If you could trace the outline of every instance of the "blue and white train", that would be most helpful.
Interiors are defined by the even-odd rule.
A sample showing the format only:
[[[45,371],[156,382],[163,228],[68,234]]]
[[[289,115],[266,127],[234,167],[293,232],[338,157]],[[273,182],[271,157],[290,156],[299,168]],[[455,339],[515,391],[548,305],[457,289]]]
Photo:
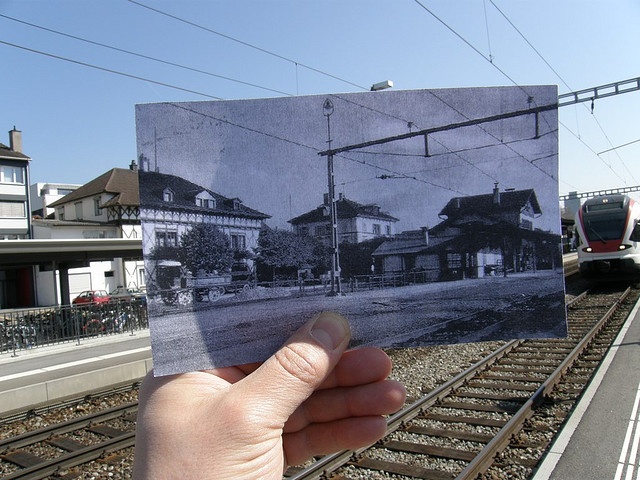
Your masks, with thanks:
[[[591,198],[584,202],[576,216],[577,247],[579,267],[582,276],[588,278],[613,278],[640,277],[640,203],[625,195],[604,195]]]

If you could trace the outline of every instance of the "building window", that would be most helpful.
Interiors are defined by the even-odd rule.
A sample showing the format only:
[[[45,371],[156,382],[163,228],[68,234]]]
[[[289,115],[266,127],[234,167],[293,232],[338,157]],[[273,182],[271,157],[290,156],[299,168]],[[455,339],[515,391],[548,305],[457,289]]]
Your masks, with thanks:
[[[373,224],[373,234],[376,235],[381,235],[381,225],[379,224]]]
[[[0,204],[0,217],[7,218],[26,218],[26,210],[24,202],[6,201],[2,201]]]
[[[246,248],[246,239],[245,235],[232,234],[231,236],[231,240],[232,248],[235,250],[245,250]]]
[[[64,207],[57,209],[57,216],[58,220],[64,221]]]
[[[163,192],[163,201],[169,203],[173,203],[174,201],[174,194],[172,190],[168,188],[166,188]]]
[[[5,183],[24,184],[24,169],[20,167],[8,166],[0,166],[0,182]]]
[[[392,226],[388,225],[386,227],[386,235],[391,235],[391,227]]]
[[[77,220],[83,220],[83,208],[82,202],[77,202],[74,204],[75,210],[75,215]]]
[[[174,247],[178,245],[177,238],[177,231],[156,231],[156,245],[160,247]]]
[[[101,202],[101,198],[99,197],[95,199],[94,200],[94,212],[95,216],[100,216],[102,213]]]
[[[302,226],[298,227],[298,234],[302,236],[308,236],[309,234],[309,227],[307,226]]]

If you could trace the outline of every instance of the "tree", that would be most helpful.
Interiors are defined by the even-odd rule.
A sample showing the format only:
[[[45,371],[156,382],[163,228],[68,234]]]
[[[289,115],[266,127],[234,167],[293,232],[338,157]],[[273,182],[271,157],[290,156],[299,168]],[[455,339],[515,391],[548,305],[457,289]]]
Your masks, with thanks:
[[[182,234],[180,238],[180,248],[179,255],[181,263],[195,276],[199,270],[203,270],[208,273],[216,271],[221,271],[228,270],[233,261],[233,251],[229,237],[217,227],[215,225],[202,223],[196,224],[188,231]]]

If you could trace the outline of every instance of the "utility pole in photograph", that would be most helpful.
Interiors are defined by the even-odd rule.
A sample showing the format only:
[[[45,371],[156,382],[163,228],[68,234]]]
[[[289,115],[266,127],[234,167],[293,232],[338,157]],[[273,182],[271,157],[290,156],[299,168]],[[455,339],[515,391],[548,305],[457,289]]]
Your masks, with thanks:
[[[327,157],[328,183],[328,199],[330,215],[331,245],[332,249],[331,270],[331,289],[327,296],[335,296],[342,295],[340,275],[339,248],[337,226],[337,213],[335,199],[335,184],[334,177],[333,154],[329,153]],[[331,140],[330,117],[334,110],[333,102],[327,98],[323,105],[323,113],[327,119],[328,145],[330,153],[331,151]]]

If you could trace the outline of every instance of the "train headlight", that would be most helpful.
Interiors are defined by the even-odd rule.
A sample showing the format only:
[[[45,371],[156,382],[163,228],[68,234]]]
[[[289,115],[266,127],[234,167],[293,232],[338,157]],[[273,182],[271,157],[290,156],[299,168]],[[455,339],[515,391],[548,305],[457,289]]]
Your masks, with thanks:
[[[626,249],[627,248],[626,245],[622,244],[618,247],[620,251],[621,249],[621,251]]]
[[[592,252],[592,248],[591,247],[588,247],[584,248],[584,251],[588,253],[591,253]]]

